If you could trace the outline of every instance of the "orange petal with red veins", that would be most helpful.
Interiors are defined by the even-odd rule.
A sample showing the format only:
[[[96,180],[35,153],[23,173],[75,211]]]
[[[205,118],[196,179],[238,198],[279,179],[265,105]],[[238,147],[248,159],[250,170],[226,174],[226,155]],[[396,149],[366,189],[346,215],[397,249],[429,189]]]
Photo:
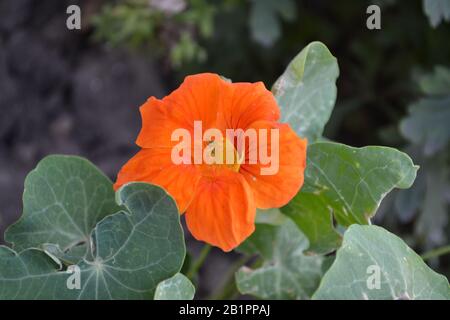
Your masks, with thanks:
[[[116,190],[121,186],[129,182],[145,182],[157,185],[162,187],[175,199],[180,213],[184,213],[192,200],[194,195],[196,186],[200,178],[199,169],[193,165],[186,165],[182,164],[178,165],[173,164],[171,157],[171,149],[159,148],[161,149],[143,149],[140,151],[123,166],[118,175],[114,188]]]
[[[216,126],[216,121],[217,115],[226,105],[230,104],[232,91],[230,84],[222,79],[216,74],[205,73],[186,77],[180,87],[161,100],[151,97],[140,109],[142,120],[142,128],[136,142],[141,148],[165,147],[172,146],[176,143],[171,142],[171,135],[174,130],[178,128],[183,128],[188,130],[193,134],[194,121],[202,121],[202,127],[203,131]]]
[[[266,145],[259,140],[258,148],[268,148],[268,156],[272,154],[270,129],[275,128],[279,128],[279,146],[278,173],[271,175],[261,175],[261,169],[270,167],[270,164],[261,164],[260,159],[258,154],[258,163],[254,164],[249,164],[249,154],[250,150],[255,149],[255,144],[246,149],[246,156],[245,163],[241,165],[240,172],[245,178],[251,187],[254,193],[257,208],[266,209],[280,207],[286,204],[297,194],[304,182],[304,172],[306,165],[306,151],[307,143],[306,139],[300,139],[288,124],[282,124],[271,122],[262,121],[254,123],[251,127],[257,130],[262,129],[267,129],[268,136]],[[272,165],[276,166],[278,165],[274,162],[278,160],[274,157]]]
[[[151,96],[140,108],[142,123],[142,127],[136,141],[137,145],[143,148],[170,148],[177,143],[170,140],[172,133],[175,129],[182,127],[180,122],[177,119],[170,116],[170,108],[162,101]]]
[[[256,209],[252,192],[248,184],[240,174],[227,169],[218,169],[210,176],[202,177],[197,186],[196,195],[188,208],[186,215],[186,219],[187,225],[192,235],[198,240],[204,241],[218,247],[227,252],[235,248],[249,236],[254,230],[254,224]]]
[[[248,127],[254,122],[262,120],[271,121],[278,121],[280,114],[280,110],[272,93],[268,90],[267,90],[262,82],[258,82],[256,83],[232,83],[232,100],[227,104],[223,105],[223,110],[218,116],[218,127],[224,129],[235,129],[240,128],[245,130]]]
[[[171,116],[174,118],[184,122],[187,127],[192,128],[195,120],[202,120],[203,130],[216,127],[216,121],[217,115],[224,107],[230,103],[232,91],[230,84],[221,78],[216,74],[206,73],[187,76],[179,88],[163,99],[164,103],[168,103],[171,109]]]

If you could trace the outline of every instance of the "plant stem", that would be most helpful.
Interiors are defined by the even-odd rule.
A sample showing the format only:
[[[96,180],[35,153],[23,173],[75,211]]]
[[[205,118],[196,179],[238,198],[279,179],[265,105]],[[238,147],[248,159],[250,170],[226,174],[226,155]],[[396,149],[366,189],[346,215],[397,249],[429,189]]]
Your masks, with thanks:
[[[192,281],[195,275],[196,275],[203,264],[209,253],[212,247],[208,244],[205,244],[202,249],[199,255],[199,256],[192,265],[188,272],[187,272],[186,276]]]
[[[450,254],[450,245],[446,245],[448,246],[445,246],[431,250],[421,255],[422,259],[426,260],[430,260],[429,259],[441,256],[441,255]]]

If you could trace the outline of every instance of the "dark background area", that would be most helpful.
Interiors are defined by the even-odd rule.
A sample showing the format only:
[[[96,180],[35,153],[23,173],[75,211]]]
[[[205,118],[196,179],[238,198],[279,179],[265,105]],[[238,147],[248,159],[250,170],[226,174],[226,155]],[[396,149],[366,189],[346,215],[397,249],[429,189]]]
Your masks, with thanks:
[[[139,106],[150,96],[162,97],[178,86],[186,74],[206,71],[215,72],[235,81],[264,81],[268,89],[293,57],[312,40],[323,41],[338,60],[340,69],[337,104],[325,134],[328,138],[354,146],[387,145],[406,150],[410,147],[398,130],[399,121],[406,115],[408,105],[421,96],[414,79],[416,74],[431,71],[435,65],[450,66],[450,24],[445,22],[434,28],[429,23],[420,0],[363,1],[357,0],[333,1],[320,0],[291,1],[289,9],[271,16],[276,18],[275,28],[266,16],[257,18],[253,1],[184,1],[178,0],[156,1],[152,8],[149,1],[123,1],[129,10],[118,13],[112,10],[121,2],[96,0],[88,1],[42,0],[0,0],[0,243],[5,228],[20,216],[24,177],[47,154],[76,154],[88,158],[113,179],[120,168],[137,150],[134,141],[140,127]],[[398,233],[419,252],[448,242],[448,212],[436,230],[428,229],[425,236],[416,230],[419,217],[433,212],[420,213],[420,209],[407,220],[402,214],[382,212],[377,222]],[[204,297],[220,285],[219,280],[237,255],[214,250],[201,274],[199,297]],[[379,3],[382,9],[382,30],[366,29],[366,7],[372,3]],[[67,30],[66,25],[66,7],[71,4],[79,4],[82,14],[82,30]],[[449,276],[449,259],[431,261],[433,267]],[[137,24],[126,23],[136,12],[133,6],[153,12],[139,19]],[[189,238],[188,247],[195,256],[200,244]],[[441,232],[445,236],[434,242],[432,232]],[[448,167],[448,157],[444,155],[444,166]]]

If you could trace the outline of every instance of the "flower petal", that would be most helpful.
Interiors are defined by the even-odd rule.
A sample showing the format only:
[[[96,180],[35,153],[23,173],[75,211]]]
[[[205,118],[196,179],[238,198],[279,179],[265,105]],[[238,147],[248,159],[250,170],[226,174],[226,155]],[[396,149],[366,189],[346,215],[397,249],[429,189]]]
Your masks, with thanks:
[[[230,251],[246,239],[254,230],[254,223],[256,210],[252,192],[248,184],[241,175],[228,169],[218,169],[210,176],[202,177],[197,186],[196,195],[189,207],[186,213],[186,219],[187,225],[194,238],[204,241],[220,248],[224,251]]]
[[[258,154],[258,163],[254,164],[249,164],[249,153],[251,149],[255,148],[255,143],[246,149],[246,157],[244,163],[241,165],[240,172],[245,178],[253,190],[257,208],[265,209],[270,208],[280,207],[288,203],[297,193],[303,184],[304,178],[304,172],[306,165],[306,149],[307,143],[306,139],[300,139],[288,124],[282,124],[264,121],[252,123],[251,127],[258,131],[261,129],[267,129],[268,134],[267,143],[262,142],[258,137],[258,152],[260,148],[267,148],[269,157],[272,153],[270,129],[279,128],[279,158],[274,157],[271,164],[262,164]],[[272,175],[263,175],[261,169],[270,167],[271,165],[278,168],[277,172]]]
[[[267,90],[262,82],[258,82],[256,83],[232,83],[232,99],[228,104],[223,105],[223,109],[218,116],[218,127],[224,129],[245,129],[250,126],[253,122],[262,120],[271,121],[278,121],[280,114],[280,110],[272,93],[268,90]]]
[[[170,116],[170,109],[165,102],[154,97],[150,97],[140,108],[142,123],[142,127],[136,141],[137,145],[143,148],[171,148],[176,142],[171,141],[172,132],[176,129],[181,127],[182,125],[179,120]]]
[[[224,107],[222,106],[230,104],[232,90],[229,83],[219,77],[218,75],[209,73],[204,73],[186,77],[180,87],[161,100],[152,97],[140,108],[142,120],[142,128],[136,142],[141,148],[164,147],[175,145],[171,140],[171,135],[174,130],[178,128],[188,129],[193,135],[194,121],[201,121],[203,131],[210,128],[216,127],[216,120],[217,116]]]
[[[143,149],[140,151],[123,166],[118,175],[114,188],[116,190],[121,186],[129,182],[145,182],[161,186],[175,199],[180,213],[185,212],[194,195],[196,186],[200,178],[200,174],[199,170],[196,166],[183,164],[175,165],[171,159],[171,150],[163,148],[156,148],[154,149]]]

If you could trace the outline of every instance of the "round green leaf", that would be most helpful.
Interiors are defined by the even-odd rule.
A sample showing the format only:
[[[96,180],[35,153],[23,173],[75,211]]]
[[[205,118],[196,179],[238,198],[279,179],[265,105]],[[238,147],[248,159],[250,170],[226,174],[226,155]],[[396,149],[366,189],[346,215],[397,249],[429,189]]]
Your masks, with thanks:
[[[310,146],[308,152],[308,164],[305,173],[305,182],[302,192],[311,193],[323,198],[333,211],[335,217],[340,225],[348,226],[354,223],[367,224],[369,220],[375,213],[385,195],[394,188],[408,189],[415,180],[417,169],[408,155],[393,148],[374,146],[356,148],[337,143],[321,142]]]
[[[117,203],[124,206],[127,210],[108,216],[98,223],[90,240],[92,244],[94,258],[84,259],[75,266],[79,268],[80,287],[70,289],[67,284],[73,274],[67,273],[58,258],[36,249],[27,249],[18,253],[6,247],[0,247],[0,299],[153,299],[156,287],[162,281],[175,275],[181,268],[185,254],[184,236],[175,202],[165,191],[158,187],[141,183],[134,183],[123,186],[116,194]]]
[[[282,212],[292,218],[309,239],[311,244],[310,250],[320,253],[327,253],[337,248],[340,243],[340,236],[335,229],[333,221],[333,215],[337,225],[346,227],[355,224],[367,224],[378,208],[384,196],[394,188],[409,188],[415,180],[417,168],[406,154],[392,148],[372,146],[360,148],[355,148],[341,144],[326,142],[318,142],[309,146],[304,185],[300,193],[286,206],[282,208]]]
[[[345,234],[342,246],[337,252],[336,260],[323,278],[319,288],[312,298],[317,299],[392,299],[396,300],[429,299],[450,299],[450,288],[447,279],[430,269],[417,254],[413,251],[399,238],[380,227],[374,226],[366,226],[352,225]]]
[[[25,188],[23,198],[23,216],[5,232],[5,239],[12,244],[15,250],[19,251],[32,247],[41,247],[45,244],[53,244],[59,247],[60,251],[71,256],[71,260],[76,262],[89,253],[90,249],[90,234],[95,225],[106,216],[118,212],[121,208],[114,202],[114,191],[110,180],[88,160],[74,156],[51,155],[43,159],[34,170],[30,172],[25,181]]]
[[[189,279],[182,274],[178,273],[170,278],[165,280],[158,284],[155,294],[154,299],[157,300],[193,300],[195,293],[195,288]]]

